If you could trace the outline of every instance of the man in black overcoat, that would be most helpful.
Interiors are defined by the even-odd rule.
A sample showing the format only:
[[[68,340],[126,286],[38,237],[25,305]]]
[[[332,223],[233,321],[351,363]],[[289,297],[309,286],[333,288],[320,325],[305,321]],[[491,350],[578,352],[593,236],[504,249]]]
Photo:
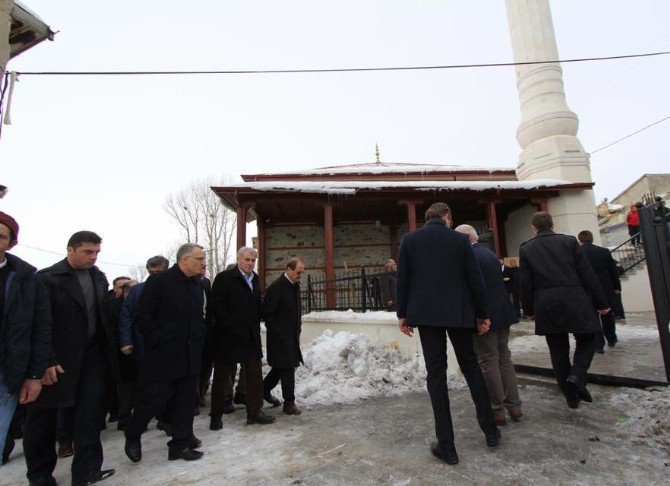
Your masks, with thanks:
[[[196,449],[202,444],[193,434],[193,402],[196,392],[206,331],[206,307],[205,288],[200,277],[203,268],[206,264],[205,254],[201,246],[189,242],[181,246],[177,252],[177,263],[168,270],[150,275],[139,298],[136,319],[137,329],[144,339],[145,351],[138,368],[139,391],[132,414],[125,433],[126,439],[125,452],[134,463],[142,459],[141,436],[152,418],[163,411],[167,404],[171,403],[171,416],[172,438],[168,443],[168,460],[184,459],[188,461],[200,459],[204,454]]]
[[[578,235],[578,240],[582,246],[582,250],[589,261],[607,298],[610,308],[615,309],[618,303],[617,294],[621,293],[621,286],[618,275],[617,265],[611,254],[610,250],[593,244],[593,234],[587,230],[583,230]],[[601,321],[603,332],[597,336],[596,347],[598,353],[603,353],[604,349],[605,339],[609,347],[614,347],[617,341],[616,330],[615,314],[613,311],[601,316]]]
[[[586,387],[588,369],[595,353],[596,337],[602,330],[598,316],[611,311],[595,274],[575,237],[554,233],[552,216],[546,212],[538,212],[532,217],[531,224],[536,236],[520,246],[522,303],[525,315],[535,319],[535,334],[545,336],[550,352],[552,364],[559,387],[571,408],[578,408],[580,400],[591,402],[592,398]],[[572,365],[570,360],[569,332],[577,339]]]
[[[522,417],[521,404],[514,366],[511,357],[511,352],[508,345],[511,325],[518,322],[517,313],[511,303],[502,278],[502,273],[498,258],[493,251],[479,243],[477,231],[471,225],[461,225],[455,230],[468,236],[482,273],[486,289],[491,326],[487,333],[474,336],[473,342],[487,386],[496,425],[506,425],[506,409],[513,421],[519,421]]]
[[[226,385],[238,363],[245,369],[247,379],[246,400],[247,424],[264,424],[273,423],[275,419],[262,411],[263,400],[262,347],[260,331],[261,309],[261,299],[258,275],[253,271],[257,257],[257,251],[250,247],[241,247],[237,253],[237,265],[233,268],[219,273],[213,282],[210,302],[214,317],[214,345],[213,354],[215,366],[212,388],[210,430],[218,430],[222,429],[222,417],[226,400],[224,390],[233,388]]]
[[[467,237],[450,229],[452,218],[449,206],[444,203],[435,203],[428,208],[425,216],[426,222],[425,226],[403,237],[399,253],[397,275],[397,313],[400,331],[412,337],[414,327],[418,327],[427,373],[427,386],[432,404],[438,441],[431,446],[433,455],[450,464],[457,464],[458,458],[454,444],[454,435],[449,403],[446,375],[447,363],[447,333],[452,343],[461,370],[468,384],[476,409],[478,422],[485,435],[487,446],[497,446],[501,436],[494,422],[486,385],[473,346],[472,337],[477,330],[482,334],[489,330],[490,322],[488,318],[486,292],[481,272]]]
[[[58,410],[74,406],[73,440],[74,454],[71,468],[73,485],[88,484],[106,479],[114,473],[114,469],[102,470],[103,454],[100,433],[105,420],[106,376],[118,377],[118,364],[114,334],[109,325],[107,312],[108,284],[106,277],[95,265],[102,241],[98,235],[89,231],[81,231],[72,235],[67,244],[67,258],[37,273],[47,290],[53,322],[51,358],[43,379],[44,386],[38,399],[27,408],[23,442],[27,468],[27,476],[31,484],[56,484],[52,475],[57,459],[55,448]]]
[[[303,362],[300,346],[301,320],[301,308],[300,281],[305,269],[304,263],[297,258],[291,258],[287,263],[285,273],[276,279],[267,289],[263,303],[263,313],[267,334],[267,361],[272,368],[264,380],[264,397],[268,402],[272,403],[278,400],[270,394],[280,381],[284,401],[283,412],[289,415],[298,415],[302,412],[295,406],[295,368]]]

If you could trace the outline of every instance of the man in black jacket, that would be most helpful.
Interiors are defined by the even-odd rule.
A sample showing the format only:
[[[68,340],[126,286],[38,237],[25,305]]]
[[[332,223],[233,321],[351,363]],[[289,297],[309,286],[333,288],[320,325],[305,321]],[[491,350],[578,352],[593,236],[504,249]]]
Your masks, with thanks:
[[[450,464],[458,463],[448,397],[446,376],[447,362],[446,335],[451,341],[461,370],[468,384],[476,409],[478,422],[485,435],[487,446],[498,446],[501,434],[495,425],[486,385],[473,346],[472,338],[476,329],[482,334],[488,331],[490,324],[488,317],[486,292],[481,272],[467,237],[450,229],[452,217],[448,204],[436,203],[427,208],[425,226],[403,237],[399,252],[397,276],[397,313],[401,332],[411,337],[414,327],[418,327],[427,371],[427,385],[434,413],[436,434],[439,441],[430,447],[434,456]]]
[[[52,355],[43,379],[44,386],[38,399],[27,408],[24,436],[24,449],[30,483],[44,485],[56,484],[52,475],[57,459],[55,448],[58,409],[75,406],[73,434],[74,456],[71,469],[73,485],[90,484],[105,479],[113,474],[114,470],[101,470],[103,455],[100,433],[105,417],[104,399],[107,373],[118,377],[118,366],[115,341],[107,319],[107,278],[95,265],[101,247],[101,238],[91,231],[80,231],[71,236],[67,245],[67,258],[37,273],[47,290],[53,322],[52,339]]]
[[[535,320],[535,334],[545,336],[550,352],[553,369],[560,389],[564,395],[570,408],[578,408],[580,400],[591,402],[592,398],[586,387],[588,369],[594,356],[596,334],[602,332],[598,316],[610,311],[609,305],[588,260],[574,237],[553,232],[553,219],[548,212],[538,212],[532,217],[531,224],[536,236],[520,246],[522,303],[525,315]],[[570,351],[569,332],[577,339],[573,363],[570,362]]]
[[[587,230],[583,230],[578,235],[578,240],[582,246],[582,250],[589,261],[595,273],[608,301],[610,307],[613,309],[617,306],[617,296],[621,291],[621,285],[618,276],[617,265],[611,254],[610,250],[593,244],[593,234]],[[604,349],[605,339],[609,347],[614,347],[618,340],[616,334],[616,325],[614,312],[609,312],[601,316],[601,323],[603,328],[603,332],[597,335],[596,347],[598,353],[603,353]]]
[[[268,287],[263,303],[263,313],[267,334],[267,357],[268,363],[272,368],[264,380],[264,396],[267,402],[272,403],[278,399],[272,397],[271,392],[281,380],[282,395],[284,400],[283,413],[290,415],[298,415],[302,412],[295,406],[295,368],[303,362],[300,346],[301,320],[300,279],[305,270],[304,262],[297,258],[292,258],[287,262],[285,273],[279,277]]]
[[[165,406],[172,400],[172,439],[168,443],[168,460],[198,460],[204,454],[196,449],[202,444],[193,434],[193,400],[196,392],[206,331],[206,316],[205,288],[200,277],[206,262],[205,254],[201,246],[187,242],[178,249],[176,264],[166,271],[153,274],[148,278],[139,298],[136,319],[137,329],[144,339],[145,351],[138,370],[139,392],[131,418],[126,429],[125,453],[134,463],[142,459],[141,435],[153,417],[164,410]]]
[[[211,294],[211,306],[214,317],[214,348],[213,353],[215,365],[212,387],[210,430],[218,430],[222,429],[222,416],[227,398],[224,389],[232,390],[232,386],[229,382],[238,362],[246,370],[246,407],[248,424],[266,424],[273,423],[275,419],[263,413],[262,408],[263,401],[262,348],[260,332],[261,300],[258,275],[253,271],[257,257],[257,251],[250,247],[241,247],[237,253],[237,265],[233,268],[219,273],[213,282]]]
[[[36,276],[36,269],[19,258],[6,252],[18,243],[19,225],[10,215],[0,212],[0,451],[4,451],[5,440],[18,402],[24,404],[35,402],[42,389],[41,379],[47,366],[51,347],[51,316],[45,288]]]

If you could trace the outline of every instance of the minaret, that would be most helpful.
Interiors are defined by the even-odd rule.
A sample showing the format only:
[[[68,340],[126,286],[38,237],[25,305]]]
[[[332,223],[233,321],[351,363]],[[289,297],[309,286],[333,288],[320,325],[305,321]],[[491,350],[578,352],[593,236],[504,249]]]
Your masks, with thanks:
[[[592,182],[588,156],[577,137],[578,123],[577,115],[570,110],[566,101],[560,63],[516,65],[517,82],[521,112],[521,121],[517,131],[517,140],[522,149],[518,162],[517,173],[519,180],[526,180],[552,178],[575,182]],[[542,61],[559,59],[550,8],[548,0],[506,0],[508,20],[515,62]],[[557,231],[575,235],[583,229],[590,229],[599,241],[599,235],[595,209],[595,198],[592,190],[563,191],[560,197],[548,200],[548,209],[553,216]]]
[[[379,147],[377,143],[375,146],[375,151],[376,163],[377,165],[381,165],[381,161]]]

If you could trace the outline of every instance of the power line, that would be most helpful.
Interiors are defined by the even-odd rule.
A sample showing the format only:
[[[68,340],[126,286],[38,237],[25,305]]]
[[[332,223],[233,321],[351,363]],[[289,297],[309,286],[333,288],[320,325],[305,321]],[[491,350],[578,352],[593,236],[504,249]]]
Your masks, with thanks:
[[[604,146],[592,151],[588,155],[590,156],[600,151],[610,147],[639,133],[665,121],[670,119],[670,115],[669,115],[640,129],[621,138]]]
[[[598,57],[578,58],[557,60],[471,64],[440,65],[418,66],[349,68],[327,68],[323,69],[311,68],[307,69],[245,70],[195,70],[137,71],[17,71],[17,75],[30,76],[153,76],[176,75],[227,75],[250,74],[298,74],[321,73],[366,72],[391,71],[402,71],[435,70],[504,67],[542,64],[571,63],[641,58],[668,55],[670,51],[660,51],[648,53]]]
[[[63,252],[58,252],[50,250],[40,248],[28,245],[19,242],[18,247],[23,247],[42,252],[56,255],[63,256]],[[137,267],[137,264],[125,264],[105,261],[101,260],[97,260],[97,263],[101,263],[103,264],[119,266],[128,267]]]

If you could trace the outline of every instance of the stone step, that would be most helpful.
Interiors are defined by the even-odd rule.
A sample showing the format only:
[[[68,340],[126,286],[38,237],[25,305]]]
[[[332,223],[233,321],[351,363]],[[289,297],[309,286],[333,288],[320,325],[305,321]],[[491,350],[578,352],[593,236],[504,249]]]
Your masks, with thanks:
[[[517,372],[516,374],[518,385],[524,385],[539,386],[555,390],[559,390],[557,384],[554,378],[547,377],[533,374],[523,373]]]

